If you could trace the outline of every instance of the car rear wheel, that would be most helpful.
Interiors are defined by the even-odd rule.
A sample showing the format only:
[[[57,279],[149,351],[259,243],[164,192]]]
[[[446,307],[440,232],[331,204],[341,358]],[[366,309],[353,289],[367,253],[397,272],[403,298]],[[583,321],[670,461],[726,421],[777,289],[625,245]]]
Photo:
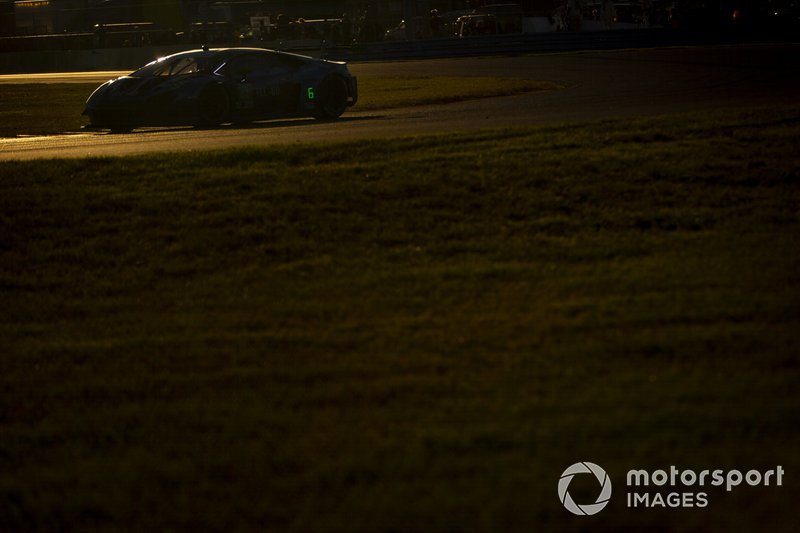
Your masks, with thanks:
[[[201,126],[216,126],[225,122],[229,113],[229,99],[227,93],[223,87],[219,85],[209,85],[201,94],[198,100],[198,111],[196,125]]]
[[[345,110],[347,106],[348,91],[345,81],[340,77],[336,76],[332,76],[323,81],[320,92],[320,101],[318,110],[316,116],[319,119],[334,119],[339,117]]]

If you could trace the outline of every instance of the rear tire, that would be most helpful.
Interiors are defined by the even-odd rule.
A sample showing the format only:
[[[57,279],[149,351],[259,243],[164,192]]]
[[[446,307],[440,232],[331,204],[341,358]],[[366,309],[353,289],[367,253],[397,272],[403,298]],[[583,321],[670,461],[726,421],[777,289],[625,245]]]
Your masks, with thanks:
[[[336,119],[344,112],[347,107],[348,90],[344,79],[338,76],[331,76],[323,81],[320,90],[320,96],[319,107],[315,116],[319,119]]]

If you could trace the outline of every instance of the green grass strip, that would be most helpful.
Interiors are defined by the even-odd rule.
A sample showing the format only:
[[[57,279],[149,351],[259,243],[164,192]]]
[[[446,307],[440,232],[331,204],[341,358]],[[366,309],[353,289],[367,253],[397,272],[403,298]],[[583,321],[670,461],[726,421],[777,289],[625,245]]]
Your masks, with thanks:
[[[796,141],[800,136],[800,109],[764,109],[412,138],[69,161],[0,163],[0,475],[0,513],[3,529],[253,529],[281,531],[578,531],[587,524],[567,515],[557,498],[557,480],[566,466],[585,459],[603,465],[615,483],[612,504],[597,517],[619,530],[790,530],[796,522],[787,502],[798,501],[798,486],[709,489],[707,509],[626,509],[624,477],[628,468],[775,468],[798,471],[800,315],[800,189]],[[596,497],[597,486],[586,486],[583,501]]]

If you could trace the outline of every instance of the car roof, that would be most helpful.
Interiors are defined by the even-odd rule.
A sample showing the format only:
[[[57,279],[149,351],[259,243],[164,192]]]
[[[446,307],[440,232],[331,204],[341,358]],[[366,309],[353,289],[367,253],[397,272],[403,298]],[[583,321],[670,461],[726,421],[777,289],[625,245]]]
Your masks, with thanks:
[[[286,52],[270,49],[250,47],[214,48],[204,48],[200,49],[196,49],[179,52],[165,57],[164,59],[170,59],[185,56],[198,56],[216,59],[224,59],[245,53],[255,53],[272,54],[288,56],[307,61],[315,61],[316,59],[312,57]]]
[[[243,52],[276,52],[272,50],[252,48],[204,48],[199,49],[186,50],[165,56],[164,59],[185,56],[225,57]]]
[[[157,62],[168,60],[170,61],[182,57],[190,57],[201,58],[216,63],[227,61],[231,58],[240,55],[251,53],[278,55],[292,58],[299,61],[316,64],[320,66],[324,65],[331,66],[343,66],[347,63],[316,58],[293,53],[270,49],[249,47],[213,48],[202,47],[204,48],[184,51],[159,58]]]

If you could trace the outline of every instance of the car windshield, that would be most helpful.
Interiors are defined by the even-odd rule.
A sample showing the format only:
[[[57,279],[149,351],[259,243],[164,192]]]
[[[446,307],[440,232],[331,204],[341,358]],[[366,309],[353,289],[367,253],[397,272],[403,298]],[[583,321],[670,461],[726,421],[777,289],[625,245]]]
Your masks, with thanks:
[[[205,71],[209,69],[209,62],[208,58],[197,55],[181,55],[176,57],[161,58],[151,63],[132,73],[131,76],[138,77],[172,76],[192,74]]]

